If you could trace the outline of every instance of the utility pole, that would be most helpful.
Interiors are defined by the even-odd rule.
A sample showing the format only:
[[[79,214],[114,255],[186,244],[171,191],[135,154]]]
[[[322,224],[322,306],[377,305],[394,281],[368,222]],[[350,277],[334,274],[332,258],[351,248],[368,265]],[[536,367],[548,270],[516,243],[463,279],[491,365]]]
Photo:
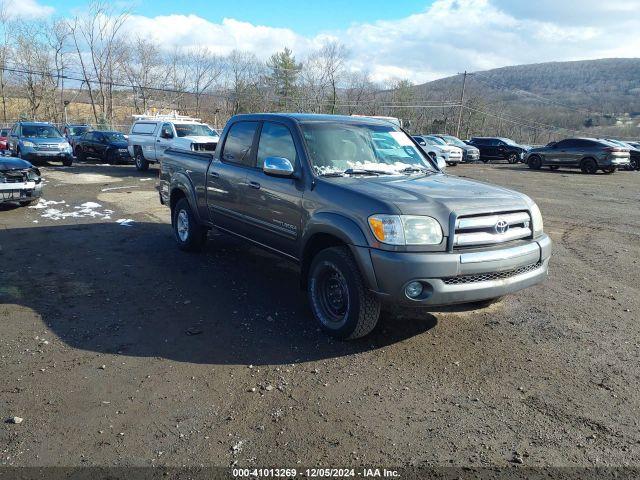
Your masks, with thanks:
[[[465,69],[463,76],[463,81],[461,95],[459,111],[457,128],[456,131],[456,137],[460,138],[459,137],[461,126],[462,117],[465,91],[467,74],[467,72]]]

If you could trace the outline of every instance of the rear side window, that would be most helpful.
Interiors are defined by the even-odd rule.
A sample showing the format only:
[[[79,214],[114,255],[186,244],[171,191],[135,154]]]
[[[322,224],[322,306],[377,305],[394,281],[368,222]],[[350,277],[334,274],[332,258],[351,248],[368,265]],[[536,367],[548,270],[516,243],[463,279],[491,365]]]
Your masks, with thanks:
[[[147,135],[151,135],[155,132],[157,124],[155,123],[147,123],[142,122],[134,124],[131,132],[132,134]]]
[[[221,156],[222,161],[235,164],[247,166],[252,166],[251,159],[251,153],[254,137],[258,126],[258,122],[238,122],[231,126],[226,138]]]
[[[295,166],[297,156],[294,141],[288,128],[283,125],[273,123],[265,122],[262,128],[258,149],[256,166],[262,170],[265,159],[269,157],[280,157],[288,159]]]

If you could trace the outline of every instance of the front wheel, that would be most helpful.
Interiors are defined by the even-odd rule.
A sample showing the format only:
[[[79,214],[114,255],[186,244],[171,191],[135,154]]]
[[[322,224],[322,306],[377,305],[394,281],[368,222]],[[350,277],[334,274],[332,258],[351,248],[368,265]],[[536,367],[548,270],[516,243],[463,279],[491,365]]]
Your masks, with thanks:
[[[490,161],[487,159],[481,159],[482,162],[486,164]]]
[[[72,166],[73,162],[73,157],[69,156],[70,157],[64,157],[62,161],[62,165],[68,167]]]
[[[530,169],[539,170],[542,166],[542,161],[540,157],[538,156],[533,156],[528,159],[528,160],[527,164]]]
[[[116,165],[119,163],[114,150],[109,150],[106,155],[106,162],[111,165]]]
[[[147,171],[149,168],[149,163],[145,158],[141,148],[137,148],[135,152],[135,161],[136,169],[139,171]]]
[[[315,318],[325,332],[334,337],[342,339],[354,339],[362,337],[371,332],[377,324],[380,314],[380,303],[376,296],[367,289],[359,269],[348,247],[332,247],[321,251],[315,256],[309,269],[308,288],[308,295],[311,308]]]
[[[172,214],[172,224],[176,240],[180,249],[186,251],[200,251],[206,242],[207,234],[207,230],[198,223],[186,198],[182,198],[177,203],[173,209]]]
[[[611,174],[616,172],[617,168],[618,167],[610,167],[606,168],[603,168],[602,171],[606,174]]]

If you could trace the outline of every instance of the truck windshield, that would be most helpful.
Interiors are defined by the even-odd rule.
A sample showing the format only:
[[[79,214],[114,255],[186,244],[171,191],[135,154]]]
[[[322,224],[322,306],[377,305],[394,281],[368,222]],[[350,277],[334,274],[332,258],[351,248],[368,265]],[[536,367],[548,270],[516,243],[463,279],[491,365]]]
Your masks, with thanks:
[[[408,135],[391,125],[354,124],[335,122],[311,122],[301,124],[314,172],[319,175],[327,175],[343,173],[356,173],[363,172],[375,174],[393,174],[416,171],[436,171],[430,162],[418,149]]]
[[[60,133],[55,127],[48,125],[22,125],[22,136],[29,138],[59,138],[63,136]]]
[[[201,124],[175,124],[175,129],[178,137],[195,136],[218,136],[218,133],[207,125]]]

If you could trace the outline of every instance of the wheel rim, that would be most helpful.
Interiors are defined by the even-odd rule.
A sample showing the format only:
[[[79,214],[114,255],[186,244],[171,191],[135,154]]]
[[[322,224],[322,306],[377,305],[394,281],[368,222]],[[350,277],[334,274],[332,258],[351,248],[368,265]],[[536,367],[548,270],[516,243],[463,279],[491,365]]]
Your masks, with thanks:
[[[186,242],[189,236],[189,220],[187,212],[184,210],[180,210],[177,216],[176,224],[176,228],[179,239],[183,242]]]
[[[516,156],[515,154],[511,154],[508,159],[509,163],[515,163],[516,161]]]
[[[594,161],[587,161],[585,164],[585,171],[590,174],[592,174],[596,172],[597,171],[597,167]]]
[[[320,304],[324,314],[322,317],[324,323],[333,328],[339,327],[346,319],[350,304],[350,298],[346,280],[340,271],[334,265],[328,264],[321,270],[318,279],[318,289]]]
[[[138,153],[135,158],[136,160],[136,166],[140,168],[142,168],[142,161],[140,153]]]

